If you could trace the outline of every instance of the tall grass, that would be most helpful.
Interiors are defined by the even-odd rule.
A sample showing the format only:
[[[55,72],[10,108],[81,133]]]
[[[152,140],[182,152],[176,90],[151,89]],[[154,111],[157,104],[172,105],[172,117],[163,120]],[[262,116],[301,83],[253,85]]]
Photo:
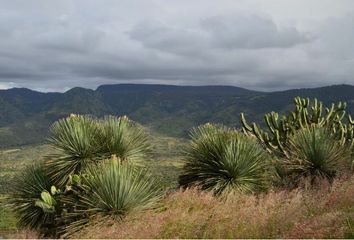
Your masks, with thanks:
[[[129,215],[123,222],[110,221],[103,223],[92,224],[74,236],[81,238],[134,238],[138,239],[153,238],[354,238],[354,178],[349,179],[335,180],[331,186],[326,182],[322,182],[319,188],[310,190],[300,190],[273,192],[257,196],[241,194],[231,195],[225,200],[216,197],[209,192],[203,192],[193,189],[177,192],[168,196],[163,202],[166,207],[165,211],[151,211]]]

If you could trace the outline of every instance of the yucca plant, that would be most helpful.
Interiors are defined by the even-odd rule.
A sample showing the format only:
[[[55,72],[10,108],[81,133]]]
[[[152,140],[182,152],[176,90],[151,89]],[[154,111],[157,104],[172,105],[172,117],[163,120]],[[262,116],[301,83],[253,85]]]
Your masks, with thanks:
[[[329,131],[324,128],[312,127],[300,130],[293,135],[290,139],[286,149],[290,154],[289,158],[282,160],[282,164],[287,174],[296,180],[303,178],[309,178],[313,180],[316,178],[324,178],[330,180],[341,170],[350,165],[351,157],[351,153],[350,148],[345,145],[340,144]]]
[[[46,171],[42,164],[37,163],[27,167],[22,171],[15,176],[13,181],[13,190],[9,197],[9,201],[14,211],[18,216],[20,226],[29,227],[33,229],[38,229],[45,234],[53,230],[53,225],[55,216],[53,211],[44,211],[37,203],[42,197],[42,193],[45,192],[50,191],[52,186],[52,182],[48,176]]]
[[[161,193],[158,188],[158,184],[142,170],[137,169],[128,163],[121,164],[122,161],[139,159],[147,153],[150,147],[144,129],[126,117],[116,117],[110,116],[101,120],[88,116],[71,114],[68,118],[59,120],[52,125],[49,142],[55,149],[55,153],[47,156],[44,165],[30,167],[22,174],[16,177],[13,196],[11,201],[20,218],[20,224],[38,229],[43,232],[51,231],[51,236],[56,237],[58,232],[65,232],[68,224],[72,230],[83,225],[92,217],[100,214],[104,216],[122,217],[131,210],[146,209],[152,207],[160,197]],[[114,158],[115,163],[106,164],[108,157]]]
[[[148,142],[148,136],[143,128],[134,122],[130,120],[125,116],[122,117],[108,116],[99,122],[103,131],[101,137],[101,141],[103,150],[106,154],[106,157],[109,157],[114,154],[116,156],[121,160],[134,160],[143,158],[150,150],[150,145]]]
[[[50,175],[53,180],[58,186],[63,187],[67,182],[70,175],[79,173],[84,168],[93,163],[97,163],[101,160],[109,157],[114,154],[121,160],[133,160],[141,158],[149,151],[148,137],[143,128],[138,125],[126,117],[117,117],[111,116],[105,117],[102,121],[89,116],[77,115],[72,115],[67,118],[62,119],[53,124],[49,141],[59,152],[48,156],[48,160],[46,164]]]
[[[186,187],[196,185],[205,190],[211,190],[218,194],[231,192],[235,191],[251,193],[258,192],[267,189],[273,175],[273,171],[271,166],[272,162],[271,156],[258,144],[256,140],[243,135],[233,130],[222,127],[215,126],[207,124],[191,130],[191,142],[186,151],[185,165],[179,178],[179,185]]]
[[[85,226],[89,219],[99,219],[103,221],[107,218],[121,219],[130,212],[137,210],[145,210],[155,208],[158,202],[162,196],[162,192],[157,181],[147,174],[145,170],[137,167],[128,163],[121,163],[117,158],[113,157],[109,162],[95,167],[91,167],[81,176],[80,187],[76,189],[75,197],[67,198],[65,204],[75,205],[75,209],[71,212],[67,214],[67,218],[77,219],[64,229],[65,233],[63,236],[68,236],[78,230]]]
[[[82,168],[93,162],[101,155],[102,149],[102,145],[99,140],[100,138],[101,130],[97,122],[97,120],[89,116],[75,115],[73,114],[68,117],[60,120],[54,123],[51,128],[51,135],[49,139],[50,144],[56,148],[59,152],[58,153],[49,155],[46,163],[50,176],[57,185],[63,187],[68,180],[69,176],[80,172]]]

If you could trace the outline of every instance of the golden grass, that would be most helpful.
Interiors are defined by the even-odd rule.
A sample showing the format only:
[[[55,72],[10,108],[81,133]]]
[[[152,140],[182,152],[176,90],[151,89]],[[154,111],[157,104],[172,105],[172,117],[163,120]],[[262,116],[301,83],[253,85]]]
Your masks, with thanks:
[[[318,189],[270,192],[266,194],[257,196],[251,195],[236,195],[223,199],[217,198],[210,194],[193,189],[178,192],[171,194],[164,199],[162,208],[154,211],[131,214],[122,222],[111,221],[98,224],[93,223],[88,227],[73,237],[78,238],[202,238],[354,238],[354,177],[347,179],[337,180],[330,186],[324,183]]]
[[[27,229],[15,230],[1,230],[0,228],[0,239],[38,239],[39,237],[38,233],[36,231]]]

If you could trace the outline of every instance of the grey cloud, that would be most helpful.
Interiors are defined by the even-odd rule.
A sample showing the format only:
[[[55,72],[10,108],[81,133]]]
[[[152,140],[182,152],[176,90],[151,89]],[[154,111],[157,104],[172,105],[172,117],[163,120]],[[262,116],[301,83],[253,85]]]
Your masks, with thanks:
[[[310,41],[310,38],[305,34],[300,32],[294,27],[279,28],[271,19],[261,16],[240,14],[232,17],[213,17],[205,19],[202,23],[203,28],[210,32],[213,43],[218,47],[231,49],[244,48],[248,49],[269,48],[286,48]]]
[[[136,25],[130,33],[131,38],[138,41],[146,47],[179,54],[189,55],[208,51],[212,48],[233,49],[249,49],[272,48],[288,48],[303,43],[310,42],[313,38],[299,31],[294,27],[279,28],[271,19],[261,16],[252,15],[247,15],[240,13],[239,15],[224,17],[219,16],[209,17],[203,20],[197,25],[192,28],[187,28],[165,25],[156,21],[145,21]]]
[[[186,1],[132,0],[119,2],[109,0],[104,4],[98,1],[65,0],[39,6],[38,1],[26,0],[30,3],[23,4],[19,1],[4,1],[0,13],[0,87],[11,86],[29,87],[44,90],[65,90],[73,86],[93,87],[107,83],[134,82],[194,85],[215,84],[225,84],[264,90],[270,90],[344,83],[354,84],[354,48],[352,42],[354,36],[353,19],[354,14],[343,14],[327,9],[316,22],[303,17],[299,20],[297,15],[291,16],[291,9],[254,9],[252,4],[259,0],[247,0],[236,3],[224,0],[219,4],[206,0]],[[342,11],[354,6],[353,2],[343,1],[347,8],[341,7]],[[306,2],[297,5],[298,9],[306,8]],[[321,12],[321,1],[309,0],[318,5]],[[275,7],[277,0],[269,0]],[[282,10],[290,14],[285,18]]]
[[[352,14],[330,18],[323,22],[316,32],[320,37],[319,37],[316,45],[314,45],[309,49],[310,53],[317,53],[318,55],[323,57],[325,55],[341,59],[354,59],[354,46],[353,42],[354,36],[354,11]]]
[[[197,28],[191,29],[175,26],[171,26],[165,25],[157,21],[145,21],[136,25],[129,34],[132,39],[137,41],[147,48],[151,48],[171,53],[185,55],[189,55],[200,54],[202,50],[206,50],[208,47],[208,42],[209,36],[204,32]]]
[[[100,41],[104,34],[102,31],[95,30],[89,29],[91,30],[79,31],[55,31],[47,32],[42,34],[38,34],[33,40],[33,45],[41,50],[42,48],[47,49],[59,51],[78,52],[85,52],[90,51],[95,48],[99,45]]]

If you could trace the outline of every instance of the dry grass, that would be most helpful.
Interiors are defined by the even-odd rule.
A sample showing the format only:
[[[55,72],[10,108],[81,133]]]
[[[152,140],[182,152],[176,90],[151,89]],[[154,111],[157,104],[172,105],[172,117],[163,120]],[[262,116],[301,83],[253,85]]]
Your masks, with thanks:
[[[0,239],[38,239],[39,237],[38,233],[36,231],[27,229],[23,229],[19,230],[0,230]]]
[[[106,222],[99,224],[93,224],[73,237],[78,238],[202,238],[354,238],[354,177],[350,179],[335,181],[331,187],[323,183],[319,189],[273,192],[260,196],[243,195],[239,196],[230,196],[226,199],[219,199],[208,193],[200,192],[194,189],[173,193],[165,198],[161,209],[149,212],[132,214],[121,222]]]

